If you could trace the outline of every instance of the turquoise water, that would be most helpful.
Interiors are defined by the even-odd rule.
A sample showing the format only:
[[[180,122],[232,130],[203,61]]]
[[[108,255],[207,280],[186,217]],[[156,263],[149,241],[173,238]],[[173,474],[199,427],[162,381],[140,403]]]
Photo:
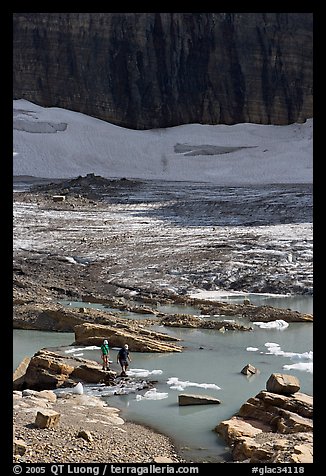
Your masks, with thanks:
[[[226,297],[221,298],[222,301],[232,303],[242,303],[245,296],[250,299],[251,304],[258,305],[262,306],[263,305],[271,306],[281,308],[287,308],[298,311],[304,313],[313,314],[313,300],[311,296],[278,296],[259,294],[249,294],[244,295],[240,296],[236,295],[231,295]]]
[[[53,347],[65,345],[71,345],[75,339],[74,333],[65,333],[31,330],[13,329],[13,370],[15,370],[21,361],[26,357],[32,357],[39,349],[46,347]]]
[[[310,368],[313,346],[313,323],[290,323],[286,329],[264,329],[254,326],[254,330],[249,332],[233,331],[220,332],[215,330],[164,328],[155,325],[154,329],[179,337],[184,348],[182,353],[159,354],[153,353],[132,353],[131,372],[140,369],[149,373],[147,380],[155,381],[156,399],[147,400],[144,390],[126,395],[117,395],[105,397],[110,405],[120,409],[122,417],[150,426],[170,436],[178,446],[184,458],[190,461],[204,461],[219,462],[229,458],[230,453],[224,442],[213,430],[220,421],[230,418],[246,400],[265,388],[266,382],[271,373],[278,372],[294,375],[299,378],[302,392],[313,395],[313,375]],[[71,344],[74,340],[73,334],[18,330],[14,330],[14,360],[34,352],[37,348]],[[179,393],[190,393],[210,395],[218,398],[222,404],[216,405],[178,407],[178,397]],[[312,297],[297,297],[294,303],[292,298],[282,298],[283,306],[307,312],[312,311]],[[84,358],[100,361],[99,350],[92,350],[78,346],[78,354],[83,354]],[[260,373],[249,378],[241,373],[242,368],[249,363],[259,369]],[[104,389],[85,384],[85,392],[97,395],[105,394]],[[116,349],[111,349],[112,370],[119,370],[116,360]],[[178,389],[172,388],[171,379],[179,384],[187,382],[187,386]],[[278,356],[270,350],[278,344]],[[300,309],[300,299],[305,310]],[[283,368],[295,365],[299,367]],[[209,383],[212,388],[206,388]]]
[[[295,375],[299,378],[302,391],[311,395],[313,390],[313,373],[299,370],[284,370],[283,365],[311,362],[300,355],[295,360],[288,357],[269,354],[265,343],[279,343],[281,351],[305,354],[312,350],[312,324],[293,323],[283,331],[272,329],[256,329],[252,332],[244,332],[230,331],[223,334],[214,330],[180,329],[169,332],[183,339],[185,350],[179,354],[151,354],[133,353],[131,369],[162,370],[161,374],[149,375],[149,379],[157,380],[155,387],[158,393],[167,393],[168,397],[161,400],[138,400],[136,394],[113,396],[107,397],[108,403],[121,409],[123,417],[152,426],[170,436],[182,448],[191,448],[182,450],[184,457],[194,459],[217,462],[222,458],[225,452],[225,444],[213,430],[220,421],[231,417],[246,400],[265,388],[265,384],[271,373],[278,372]],[[220,405],[178,407],[178,393],[190,393],[210,395],[222,400]],[[242,369],[248,362],[259,369],[260,373],[249,378],[240,373]],[[168,381],[172,378],[191,383],[183,390],[171,389]],[[96,351],[86,351],[83,356],[97,359]],[[205,388],[205,384],[213,384],[221,389]],[[246,351],[248,347],[257,348],[257,351]],[[115,351],[111,351],[112,359],[115,363]],[[114,363],[111,368],[118,370]]]
[[[243,303],[244,298],[249,298],[251,303],[255,305],[267,305],[282,308],[287,308],[299,311],[299,312],[313,314],[313,298],[310,296],[276,296],[265,294],[236,294],[234,295],[223,296],[218,300],[229,303]],[[66,306],[78,308],[82,307],[87,308],[91,308],[114,313],[118,313],[120,317],[136,319],[146,319],[151,318],[155,319],[156,315],[146,314],[142,314],[126,311],[119,311],[118,309],[102,304],[77,301],[62,300],[58,302]],[[162,313],[181,314],[189,314],[200,315],[200,310],[193,306],[170,304],[163,304],[157,303],[150,306]]]

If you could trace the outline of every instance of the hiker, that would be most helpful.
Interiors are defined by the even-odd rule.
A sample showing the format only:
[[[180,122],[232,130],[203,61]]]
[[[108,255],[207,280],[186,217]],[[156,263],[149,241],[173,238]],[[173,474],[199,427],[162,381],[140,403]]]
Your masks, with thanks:
[[[109,370],[109,347],[108,340],[104,340],[103,343],[100,348],[101,348],[101,356],[103,363],[102,371],[103,370]]]
[[[117,355],[117,363],[121,363],[120,364],[122,370],[120,376],[126,376],[126,372],[129,365],[129,362],[131,362],[131,357],[130,359],[128,344],[125,344],[119,351]]]

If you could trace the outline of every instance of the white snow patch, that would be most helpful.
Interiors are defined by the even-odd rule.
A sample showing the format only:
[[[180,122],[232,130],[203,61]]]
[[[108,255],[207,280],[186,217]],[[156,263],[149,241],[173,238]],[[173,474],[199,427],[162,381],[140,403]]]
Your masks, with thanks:
[[[189,297],[197,299],[214,300],[228,299],[230,297],[240,297],[247,298],[251,296],[272,297],[285,297],[285,294],[258,293],[247,293],[239,291],[212,290],[214,291],[197,290],[197,291],[189,294]],[[267,233],[271,234],[271,230],[275,229],[276,230],[274,234],[279,236],[280,231],[277,226],[272,227],[268,227],[264,226],[265,227],[256,227],[255,229],[262,233],[267,227]],[[252,249],[251,252],[256,252],[256,249]],[[240,263],[243,265],[243,262]],[[234,264],[234,262],[231,263]]]
[[[313,119],[309,119],[303,124],[294,124],[281,126],[244,123],[229,126],[225,125],[212,125],[190,124],[156,130],[131,130],[79,113],[55,107],[42,107],[25,100],[14,100],[13,105],[14,126],[13,139],[13,175],[23,175],[48,178],[70,178],[92,173],[108,178],[118,177],[180,181],[210,182],[225,185],[264,183],[312,183],[313,155]],[[196,150],[195,156],[180,153],[180,146],[182,150]]]

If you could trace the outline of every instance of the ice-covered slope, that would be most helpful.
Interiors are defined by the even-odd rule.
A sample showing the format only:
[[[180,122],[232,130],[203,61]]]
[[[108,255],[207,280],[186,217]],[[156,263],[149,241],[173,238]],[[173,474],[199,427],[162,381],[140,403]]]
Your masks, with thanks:
[[[26,175],[49,178],[65,178],[92,173],[109,178],[131,178],[211,182],[219,184],[296,183],[312,183],[313,120],[309,120],[304,124],[295,124],[287,126],[240,124],[231,126],[190,124],[171,128],[140,131],[126,129],[79,113],[57,108],[44,108],[24,100],[15,100],[13,114],[14,138],[13,175]]]

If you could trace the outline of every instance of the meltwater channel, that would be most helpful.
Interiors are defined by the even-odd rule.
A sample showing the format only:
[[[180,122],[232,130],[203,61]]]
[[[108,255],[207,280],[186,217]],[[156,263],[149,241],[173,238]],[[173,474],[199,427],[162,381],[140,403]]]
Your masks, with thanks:
[[[144,376],[146,380],[155,381],[154,390],[147,394],[146,390],[136,391],[126,394],[112,395],[110,387],[99,385],[84,385],[85,392],[107,400],[108,404],[120,409],[122,418],[149,426],[171,437],[186,460],[196,462],[221,462],[229,459],[230,453],[224,441],[213,430],[220,421],[230,418],[246,400],[265,388],[266,382],[271,373],[279,372],[294,375],[299,379],[302,392],[313,395],[313,375],[312,371],[313,327],[312,323],[289,323],[288,327],[272,328],[264,328],[254,325],[254,331],[230,331],[223,333],[215,330],[164,328],[154,326],[154,328],[179,337],[184,348],[182,353],[159,354],[153,353],[131,353],[132,359],[130,375]],[[14,330],[14,369],[25,355],[31,355],[42,347],[52,347],[63,346],[66,351],[71,351],[74,334],[20,330]],[[203,405],[180,407],[177,402],[179,393],[205,394],[216,397],[222,402],[217,405]],[[304,312],[312,312],[312,297],[302,296],[277,298],[277,306],[295,309]],[[80,346],[74,351],[80,356],[100,362],[99,349]],[[248,362],[259,369],[260,373],[250,377],[241,374],[241,370]],[[111,350],[112,369],[119,371],[116,361],[116,349]]]

